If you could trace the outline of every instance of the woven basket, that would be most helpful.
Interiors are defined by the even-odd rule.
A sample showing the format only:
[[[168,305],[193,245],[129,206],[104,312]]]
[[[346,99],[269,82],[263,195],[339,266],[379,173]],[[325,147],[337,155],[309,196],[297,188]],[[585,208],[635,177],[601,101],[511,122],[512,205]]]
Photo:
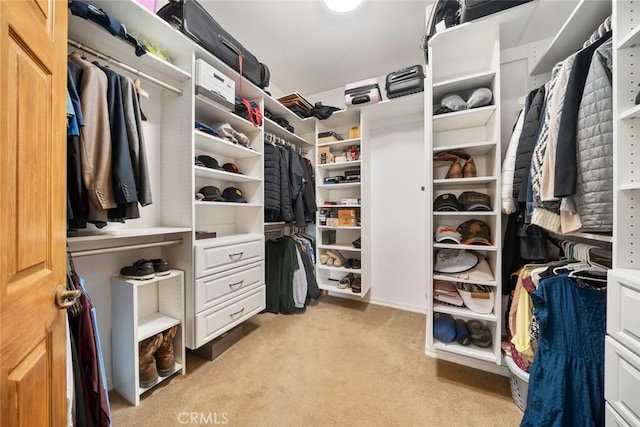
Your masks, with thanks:
[[[510,386],[512,397],[517,406],[524,412],[526,408],[526,405],[528,389],[529,374],[518,367],[510,356],[505,356],[505,361],[510,371]]]

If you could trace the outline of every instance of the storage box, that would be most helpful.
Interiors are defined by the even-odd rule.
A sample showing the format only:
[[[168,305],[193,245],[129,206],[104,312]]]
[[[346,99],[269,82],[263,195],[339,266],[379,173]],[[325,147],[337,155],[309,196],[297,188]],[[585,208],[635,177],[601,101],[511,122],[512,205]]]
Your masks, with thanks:
[[[192,352],[193,354],[211,361],[220,356],[225,351],[228,349],[242,337],[243,325],[240,324],[211,341],[205,344]]]
[[[339,225],[339,218],[327,218],[327,226],[332,227],[338,227]]]
[[[356,205],[360,204],[360,199],[356,198],[342,198],[340,204],[347,205]]]
[[[355,139],[360,138],[360,127],[358,126],[354,126],[349,129],[349,139]]]
[[[195,93],[200,94],[222,105],[232,112],[235,110],[235,82],[231,79],[217,70],[212,66],[201,59],[196,60],[194,81],[195,85]]]
[[[322,233],[322,240],[321,240],[323,245],[328,245],[335,244],[336,242],[336,230],[323,230]]]
[[[356,226],[357,222],[357,213],[355,209],[339,209],[338,212],[339,226]]]
[[[331,153],[329,147],[319,147],[317,152],[318,158],[318,164],[326,164],[333,163],[334,161],[334,157]]]

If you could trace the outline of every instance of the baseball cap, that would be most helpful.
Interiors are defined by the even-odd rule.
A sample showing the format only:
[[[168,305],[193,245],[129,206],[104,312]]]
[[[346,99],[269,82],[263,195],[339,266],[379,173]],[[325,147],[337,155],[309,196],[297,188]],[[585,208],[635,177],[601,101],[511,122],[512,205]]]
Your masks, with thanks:
[[[494,295],[490,287],[482,285],[463,283],[456,283],[457,289],[466,307],[477,313],[487,314],[493,312],[494,300]]]
[[[212,186],[206,186],[201,188],[198,192],[203,195],[203,201],[217,201],[222,202],[227,201],[223,197],[221,191],[218,187]]]
[[[458,211],[458,204],[457,199],[455,195],[451,193],[446,193],[439,196],[435,199],[433,207],[434,211]]]
[[[241,174],[240,170],[239,172],[238,166],[234,163],[226,163],[222,166],[225,171],[234,173]]]
[[[433,290],[434,300],[445,303],[454,305],[460,307],[464,305],[464,303],[454,283],[442,280],[434,280],[433,285]]]
[[[471,219],[459,225],[457,231],[462,235],[462,244],[477,245],[485,245],[492,246],[493,244],[490,240],[490,236],[491,234],[489,226],[483,221],[476,219]]]
[[[227,201],[239,203],[247,203],[247,202],[243,197],[242,192],[240,189],[233,187],[228,187],[223,191],[222,195]]]
[[[454,318],[450,314],[435,312],[433,320],[433,334],[435,338],[441,341],[446,342],[450,342],[455,340],[456,336],[456,332],[454,324]]]
[[[491,203],[491,199],[489,195],[483,193],[472,191],[466,191],[459,195],[457,200],[459,205],[463,210],[468,211],[492,211]]]
[[[199,155],[197,158],[204,166],[208,168],[222,170],[223,168],[221,167],[216,159],[210,156],[206,155]]]
[[[435,272],[446,273],[458,273],[470,270],[478,264],[479,258],[475,253],[464,250],[450,249],[445,249],[437,252],[436,257],[436,261],[433,269]]]
[[[445,226],[439,226],[435,234],[435,241],[439,243],[449,243],[460,244],[462,240],[460,233],[454,228]]]

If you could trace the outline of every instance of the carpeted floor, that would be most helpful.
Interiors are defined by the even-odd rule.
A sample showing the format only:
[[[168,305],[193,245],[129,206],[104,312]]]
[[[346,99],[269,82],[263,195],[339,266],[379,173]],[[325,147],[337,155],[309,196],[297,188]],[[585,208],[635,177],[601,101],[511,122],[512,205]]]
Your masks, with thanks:
[[[133,407],[114,391],[110,394],[114,426],[173,426],[196,425],[263,426],[507,426],[518,426],[522,415],[511,397],[508,378],[430,358],[424,354],[424,315],[330,297],[323,297],[316,305],[310,306],[304,314],[292,315],[261,314],[246,322],[242,339],[212,362],[188,353],[186,376],[175,376],[144,395],[139,407]]]

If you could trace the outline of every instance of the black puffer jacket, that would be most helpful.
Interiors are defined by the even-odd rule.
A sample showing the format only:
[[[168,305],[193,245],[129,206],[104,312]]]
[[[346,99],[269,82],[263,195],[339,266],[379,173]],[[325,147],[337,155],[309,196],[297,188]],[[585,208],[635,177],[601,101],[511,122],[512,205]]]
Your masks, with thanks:
[[[265,143],[264,148],[264,200],[265,220],[270,221],[275,221],[279,219],[281,210],[280,207],[281,203],[280,199],[281,183],[281,159],[280,150],[271,144]]]
[[[545,90],[544,85],[537,90],[529,107],[526,112],[524,122],[517,149],[515,164],[513,186],[513,197],[516,202],[526,203],[526,190],[533,152],[539,127],[539,122],[541,118],[541,113],[545,97]]]
[[[281,160],[280,165],[280,204],[281,212],[280,219],[281,221],[290,222],[293,218],[293,209],[291,201],[290,190],[291,186],[289,172],[290,166],[289,151],[285,148],[282,147],[278,148]]]

